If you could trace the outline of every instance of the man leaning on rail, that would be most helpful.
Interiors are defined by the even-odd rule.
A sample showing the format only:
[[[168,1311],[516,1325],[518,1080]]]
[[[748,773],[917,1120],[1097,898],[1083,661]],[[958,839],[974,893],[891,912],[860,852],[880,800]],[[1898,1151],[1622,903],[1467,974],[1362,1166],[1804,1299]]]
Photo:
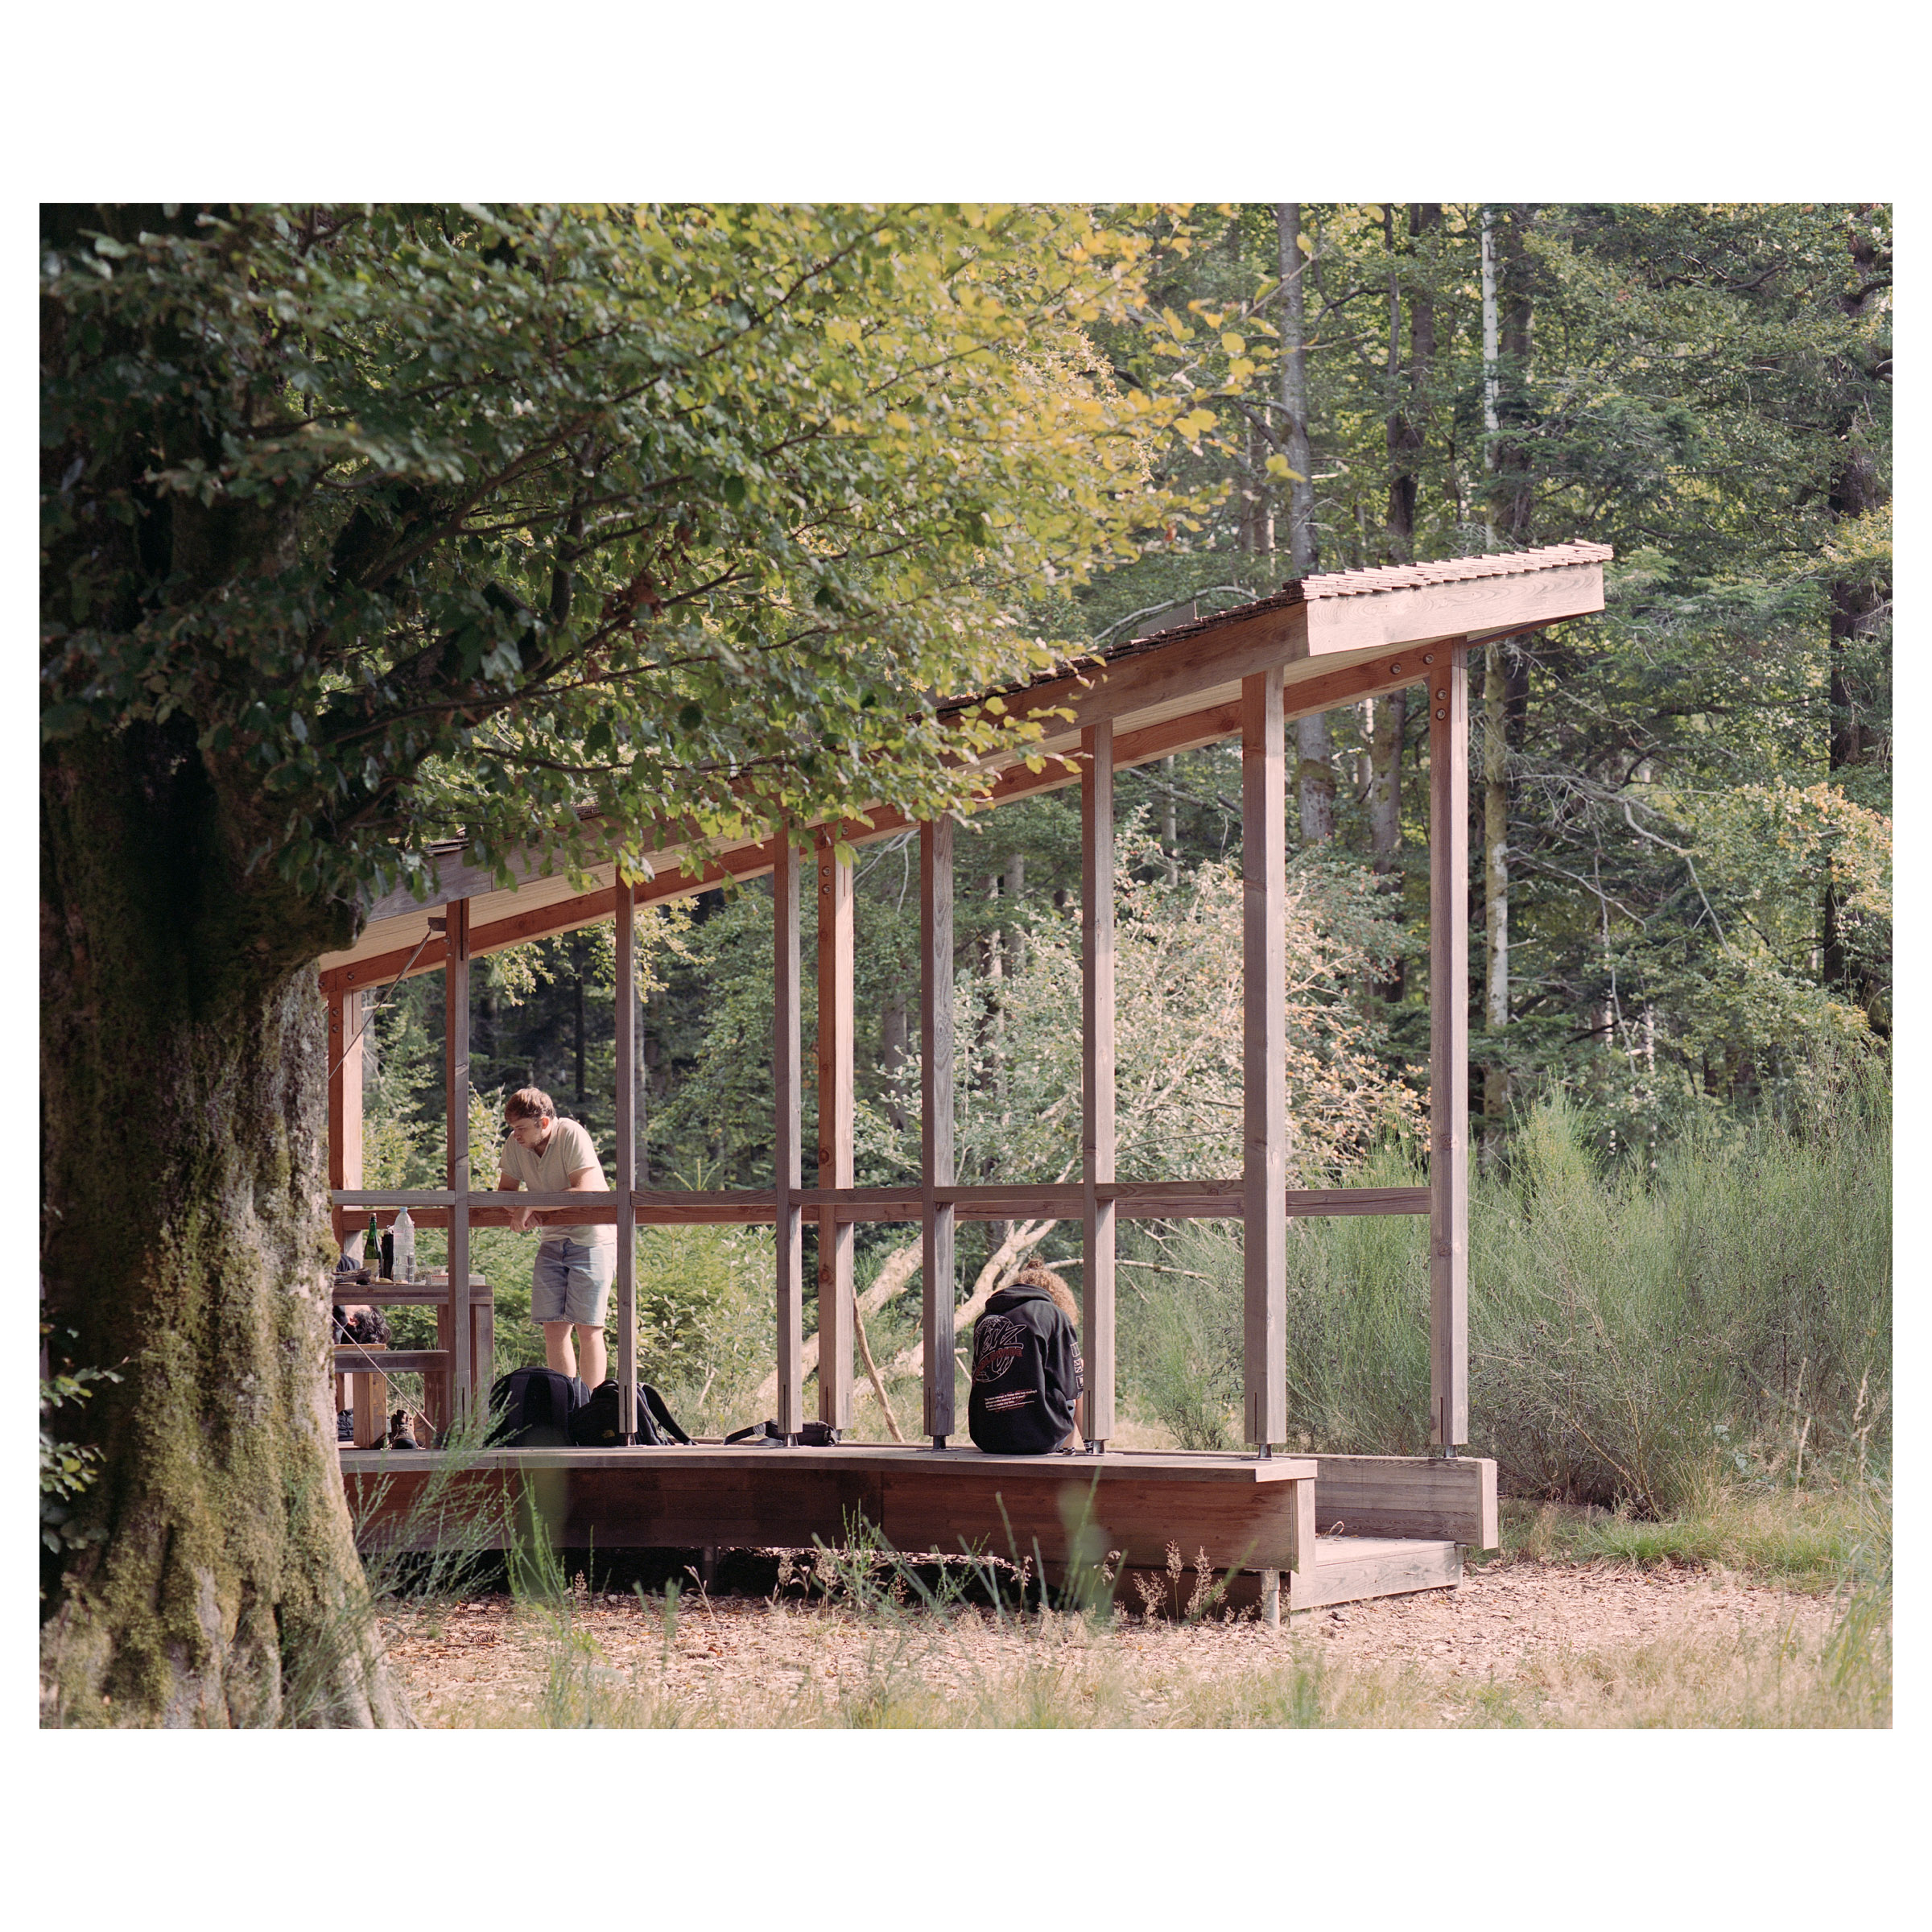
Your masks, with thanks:
[[[540,1245],[533,1269],[531,1318],[543,1327],[548,1368],[575,1376],[580,1351],[583,1381],[592,1389],[605,1380],[609,1367],[604,1324],[617,1249],[615,1224],[588,1224],[554,1228]],[[514,1191],[522,1186],[534,1192],[604,1191],[607,1184],[588,1130],[577,1121],[558,1117],[549,1095],[527,1087],[512,1093],[506,1101],[505,1123],[509,1137],[502,1153],[497,1189]],[[514,1209],[511,1224],[519,1232],[568,1210]]]

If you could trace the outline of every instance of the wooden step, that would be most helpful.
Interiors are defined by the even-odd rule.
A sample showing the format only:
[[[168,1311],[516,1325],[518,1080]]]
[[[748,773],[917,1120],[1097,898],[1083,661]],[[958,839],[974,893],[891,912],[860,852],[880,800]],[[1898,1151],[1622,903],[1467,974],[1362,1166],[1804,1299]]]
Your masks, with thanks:
[[[1459,1584],[1462,1573],[1462,1551],[1457,1542],[1430,1539],[1344,1536],[1317,1537],[1317,1560],[1311,1571],[1292,1575],[1287,1606],[1293,1611]]]

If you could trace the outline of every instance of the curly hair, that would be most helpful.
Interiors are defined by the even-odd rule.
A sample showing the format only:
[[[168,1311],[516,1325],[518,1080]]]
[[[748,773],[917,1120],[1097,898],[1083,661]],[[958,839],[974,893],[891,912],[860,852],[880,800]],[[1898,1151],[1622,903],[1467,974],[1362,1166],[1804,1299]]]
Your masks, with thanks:
[[[1080,1320],[1079,1299],[1063,1278],[1036,1258],[1024,1264],[1013,1277],[1013,1286],[1033,1287],[1044,1290],[1077,1329]]]

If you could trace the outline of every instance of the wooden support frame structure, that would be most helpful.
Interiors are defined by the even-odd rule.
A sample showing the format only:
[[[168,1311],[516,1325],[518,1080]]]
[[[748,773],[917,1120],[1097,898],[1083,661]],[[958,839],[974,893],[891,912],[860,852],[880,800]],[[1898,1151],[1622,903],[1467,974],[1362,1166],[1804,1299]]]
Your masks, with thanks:
[[[922,1430],[942,1450],[954,1430],[955,1200],[947,1192],[955,1183],[953,988],[953,824],[944,818],[920,827],[920,993],[922,1181],[921,1184],[923,1376]]]
[[[818,1026],[816,1036],[819,1123],[818,1170],[822,1183],[833,1192],[852,1188],[854,1168],[853,956],[854,909],[852,867],[836,857],[836,841],[822,831],[817,840],[817,916]],[[842,1431],[851,1426],[856,1319],[852,1277],[855,1224],[839,1217],[836,1201],[818,1206],[819,1419],[829,1428]]]
[[[594,869],[589,890],[532,859],[507,890],[452,849],[427,902],[399,892],[378,901],[356,945],[321,962],[331,1050],[328,1174],[338,1225],[407,1205],[420,1224],[450,1229],[452,1371],[458,1401],[473,1400],[467,1265],[469,1230],[508,1220],[514,1198],[473,1188],[468,1142],[469,962],[477,954],[615,916],[618,927],[619,1137],[614,1187],[603,1195],[514,1195],[514,1206],[568,1207],[583,1220],[619,1224],[619,1373],[627,1426],[634,1419],[635,1265],[628,1231],[642,1224],[772,1223],[775,1232],[779,1428],[793,1442],[803,1429],[803,1224],[811,1215],[818,1235],[819,1419],[836,1431],[849,1427],[852,1409],[852,1241],[858,1222],[918,1220],[923,1233],[923,1432],[938,1451],[955,1435],[954,1247],[958,1220],[1046,1215],[1081,1220],[1084,1253],[1083,1435],[1100,1463],[1115,1428],[1113,1250],[1120,1219],[1224,1216],[1245,1222],[1245,1435],[1264,1460],[1286,1440],[1285,1253],[1289,1223],[1298,1215],[1425,1212],[1430,1216],[1430,1444],[1448,1459],[1468,1443],[1468,650],[1601,609],[1606,546],[1575,543],[1510,555],[1310,576],[1240,609],[1118,646],[1070,671],[1001,695],[1008,710],[1041,721],[1035,758],[985,766],[986,805],[1079,783],[1083,838],[1083,1168],[1079,1183],[960,1187],[955,1174],[952,1119],[952,822],[920,824],[922,1168],[917,1184],[862,1189],[852,1185],[852,872],[837,850],[910,828],[882,807],[751,841],[693,843],[676,827]],[[1283,999],[1287,724],[1303,716],[1414,685],[1430,704],[1430,1162],[1426,1188],[1289,1187]],[[1241,1174],[1122,1184],[1114,1173],[1113,786],[1119,770],[1237,735],[1242,748],[1245,1117]],[[774,875],[774,1171],[770,1191],[667,1191],[637,1187],[631,1088],[634,906],[770,873]],[[445,971],[448,1169],[444,1190],[384,1193],[361,1188],[359,1017],[364,992],[407,973]],[[803,1187],[800,894],[807,875],[817,887],[818,1186]]]

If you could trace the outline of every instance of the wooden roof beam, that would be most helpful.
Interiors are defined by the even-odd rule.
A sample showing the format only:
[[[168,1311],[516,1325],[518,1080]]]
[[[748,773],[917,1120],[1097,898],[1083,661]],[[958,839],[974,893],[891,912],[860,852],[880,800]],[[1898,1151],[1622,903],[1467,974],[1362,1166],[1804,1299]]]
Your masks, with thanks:
[[[1284,688],[1285,722],[1426,679],[1432,668],[1423,651],[1395,651],[1323,672]],[[1239,700],[1232,699],[1158,724],[1120,733],[1116,739],[1116,770],[1134,766],[1235,736],[1241,729]],[[611,916],[611,890],[603,887],[473,928],[469,944],[472,958],[534,939],[590,926]],[[639,905],[687,896],[733,880],[745,883],[769,873],[776,864],[777,840],[725,850],[707,859],[695,877],[671,868],[635,888]],[[443,940],[432,935],[427,945],[403,944],[324,972],[321,981],[328,997],[381,985],[440,969],[444,958]],[[1076,751],[1047,752],[1037,774],[1022,762],[1009,766],[993,782],[984,809],[1079,783],[1080,773]],[[842,819],[836,831],[850,844],[866,844],[914,828],[914,822],[898,811],[883,809],[867,815]],[[407,910],[427,912],[412,900]]]

